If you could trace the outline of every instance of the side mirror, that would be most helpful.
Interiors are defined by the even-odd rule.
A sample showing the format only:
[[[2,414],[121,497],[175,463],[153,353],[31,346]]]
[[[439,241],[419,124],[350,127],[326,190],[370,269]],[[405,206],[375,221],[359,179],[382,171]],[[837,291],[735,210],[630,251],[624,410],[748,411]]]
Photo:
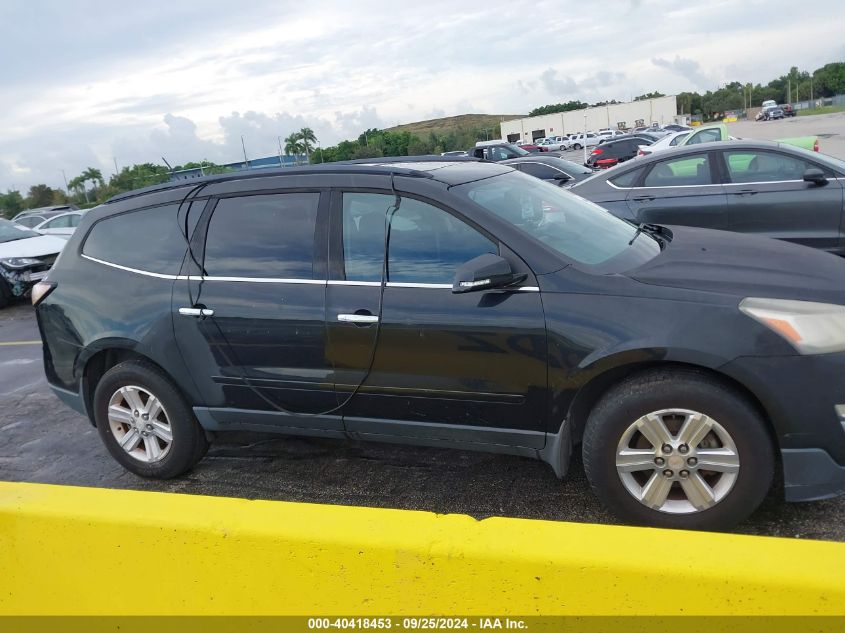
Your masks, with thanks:
[[[554,175],[553,180],[559,185],[563,185],[572,179],[568,174],[562,172]]]
[[[804,181],[813,183],[819,186],[825,185],[828,181],[821,169],[812,167],[806,169],[803,175],[803,179]]]
[[[487,290],[508,287],[522,282],[527,276],[526,274],[514,274],[508,261],[497,255],[488,253],[479,256],[462,265],[458,269],[454,278],[452,290],[453,293],[462,293]]]

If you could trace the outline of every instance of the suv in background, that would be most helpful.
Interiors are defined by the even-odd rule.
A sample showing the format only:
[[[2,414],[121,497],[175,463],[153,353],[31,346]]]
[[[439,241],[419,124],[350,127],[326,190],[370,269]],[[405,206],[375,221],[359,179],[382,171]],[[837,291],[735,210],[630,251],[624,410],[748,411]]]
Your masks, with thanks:
[[[845,363],[845,261],[809,248],[732,233],[624,222],[579,196],[499,164],[457,159],[404,158],[210,176],[121,195],[87,213],[48,276],[32,289],[48,382],[60,399],[89,417],[113,458],[139,476],[166,478],[181,475],[202,458],[215,434],[237,430],[408,443],[506,453],[541,459],[563,478],[575,446],[581,451],[588,481],[604,503],[627,521],[683,528],[726,528],[747,517],[767,495],[776,467],[782,468],[788,500],[811,500],[845,491],[845,439],[837,410],[845,400],[840,376]]]
[[[51,218],[66,212],[78,210],[77,206],[73,204],[58,205],[36,208],[23,211],[14,216],[11,220],[15,223],[28,228],[33,228]]]

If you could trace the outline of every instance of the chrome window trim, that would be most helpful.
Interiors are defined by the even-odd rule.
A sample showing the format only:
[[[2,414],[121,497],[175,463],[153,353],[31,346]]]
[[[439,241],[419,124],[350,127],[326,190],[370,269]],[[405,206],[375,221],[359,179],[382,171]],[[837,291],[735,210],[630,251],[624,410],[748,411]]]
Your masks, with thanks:
[[[381,284],[381,282],[366,281],[342,280],[328,280],[327,285],[348,286],[370,286],[379,287]]]
[[[304,284],[311,285],[320,285],[325,286],[328,282],[324,280],[287,278],[240,277],[212,276],[190,276],[189,279],[193,281],[205,281],[230,282],[271,283]]]
[[[98,259],[87,255],[83,253],[81,257],[94,262],[110,267],[121,270],[155,278],[171,280],[185,280],[189,278],[187,276],[156,273],[133,268]]]

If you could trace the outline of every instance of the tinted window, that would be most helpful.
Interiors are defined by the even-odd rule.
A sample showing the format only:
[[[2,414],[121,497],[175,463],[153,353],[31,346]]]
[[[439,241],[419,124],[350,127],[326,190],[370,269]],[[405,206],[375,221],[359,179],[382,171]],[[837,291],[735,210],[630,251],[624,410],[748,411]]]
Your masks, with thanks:
[[[670,141],[669,145],[674,146],[678,145],[681,142],[688,136],[688,133],[683,133],[676,136]]]
[[[618,187],[629,188],[634,186],[642,171],[642,168],[637,168],[621,174],[613,178],[609,179],[609,181]]]
[[[81,214],[72,214],[68,216],[67,215],[69,222],[69,227],[73,227],[73,228],[77,227],[79,223],[81,218]]]
[[[206,240],[205,267],[209,276],[302,279],[313,279],[314,242],[319,193],[286,193],[282,194],[247,196],[219,200],[210,221]]]
[[[731,182],[735,183],[758,182],[770,182],[788,180],[802,180],[805,169],[816,166],[802,159],[784,154],[772,152],[748,151],[730,151],[724,153]]]
[[[71,228],[71,220],[73,216],[69,215],[65,215],[63,216],[59,216],[45,223],[42,228],[56,229],[57,228]]]
[[[648,187],[667,187],[711,184],[709,163],[706,153],[657,162],[644,179],[643,186]]]
[[[177,218],[178,204],[145,209],[106,218],[95,223],[84,244],[83,254],[108,262],[150,272],[169,274],[178,274],[187,247],[183,234],[184,228],[180,228]]]
[[[32,228],[43,222],[44,222],[44,218],[39,216],[28,216],[15,220],[15,223],[30,228]]]
[[[519,166],[521,171],[538,178],[550,180],[562,172],[547,165],[536,163],[524,163]]]
[[[440,283],[451,284],[456,270],[462,264],[484,253],[498,253],[497,246],[477,231],[445,211],[415,199],[403,198],[399,208],[392,217],[388,263],[388,282]],[[385,217],[394,200],[393,196],[380,194],[346,193],[343,197],[344,262],[347,280],[362,281],[380,281],[383,255]]]

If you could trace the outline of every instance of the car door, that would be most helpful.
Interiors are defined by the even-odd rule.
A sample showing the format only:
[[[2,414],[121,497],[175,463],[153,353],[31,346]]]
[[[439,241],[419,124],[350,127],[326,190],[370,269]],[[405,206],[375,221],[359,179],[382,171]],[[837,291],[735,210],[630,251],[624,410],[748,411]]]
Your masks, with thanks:
[[[221,426],[245,424],[257,429],[266,426],[342,431],[341,416],[323,415],[335,406],[334,388],[325,356],[325,266],[327,194],[312,190],[227,196],[210,203],[192,240],[194,254],[185,263],[191,277],[177,280],[174,293],[174,328],[179,348],[208,409],[206,413]]]
[[[832,179],[833,172],[803,157],[775,150],[737,149],[719,152],[725,168],[730,229],[737,232],[754,233],[785,240],[825,250],[839,250],[842,246],[840,230],[843,211],[843,190],[839,181],[831,179],[824,185],[803,181],[803,174],[809,167],[818,167]]]
[[[717,229],[727,229],[727,199],[716,172],[713,158],[707,151],[658,160],[647,166],[640,182],[628,192],[626,200],[629,209],[636,221],[659,224],[674,224]]]
[[[66,238],[73,233],[75,225],[78,224],[78,214],[62,214],[45,222],[37,231],[49,235],[53,235]],[[76,217],[76,224],[72,224],[74,216]]]
[[[396,200],[392,194],[346,190],[334,194],[332,214],[330,276],[327,295],[328,356],[332,364],[347,431],[361,436],[378,435],[431,443],[477,442],[541,448],[545,442],[547,359],[544,316],[536,283],[525,265],[497,241],[443,207],[427,201],[404,195],[391,223],[385,285],[382,296],[381,283],[385,241],[385,216]],[[452,294],[452,280],[458,266],[486,252],[503,253],[516,269],[530,276],[520,290]]]

